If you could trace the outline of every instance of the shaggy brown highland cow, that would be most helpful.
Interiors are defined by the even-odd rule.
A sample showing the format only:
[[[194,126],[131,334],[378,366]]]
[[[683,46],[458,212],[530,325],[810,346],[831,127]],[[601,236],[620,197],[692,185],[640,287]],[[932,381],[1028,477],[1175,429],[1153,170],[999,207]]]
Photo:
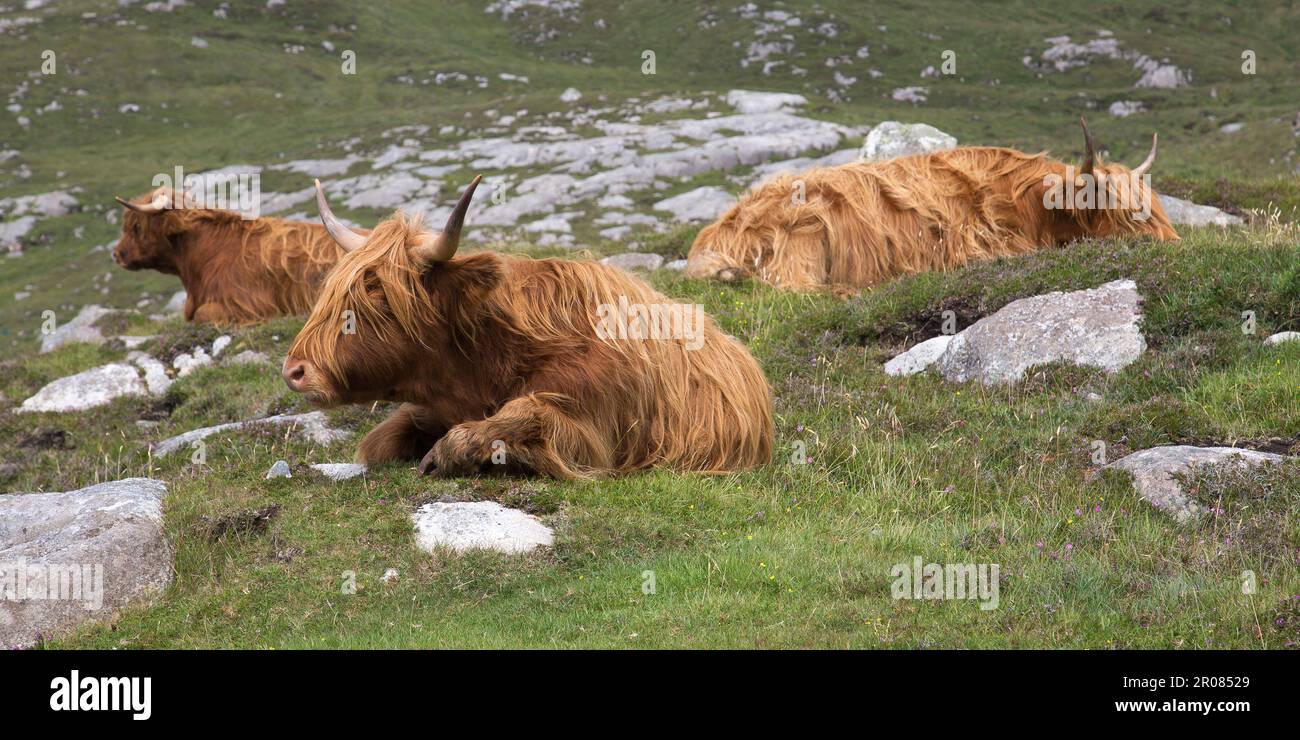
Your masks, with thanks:
[[[310,309],[323,277],[343,253],[322,225],[269,218],[245,219],[235,211],[191,207],[183,193],[162,187],[131,202],[117,198],[124,207],[122,236],[112,253],[116,263],[129,270],[150,269],[179,276],[187,293],[184,315],[187,320],[215,324],[252,324],[280,315],[306,313]]]
[[[288,386],[322,405],[399,400],[403,405],[362,439],[356,459],[368,464],[420,459],[419,471],[447,476],[494,470],[569,478],[625,473],[657,465],[684,471],[723,472],[760,465],[770,460],[773,441],[772,399],[764,375],[745,347],[699,313],[702,335],[693,343],[661,338],[631,339],[600,330],[611,306],[676,306],[637,278],[597,262],[526,258],[488,252],[455,257],[463,220],[478,179],[462,195],[442,233],[427,233],[420,222],[399,212],[363,238],[336,222],[317,183],[322,220],[347,252],[328,276],[306,323],[290,349],[282,370]]]
[[[1135,169],[1100,162],[1085,124],[1081,118],[1087,150],[1082,166],[1076,168],[1039,154],[994,147],[968,147],[877,162],[859,162],[780,176],[753,189],[717,221],[701,231],[691,248],[686,273],[692,277],[728,280],[751,276],[778,287],[802,290],[828,289],[843,294],[906,274],[959,267],[973,261],[1024,253],[1080,238],[1146,234],[1165,241],[1179,238],[1145,178],[1156,156],[1155,138],[1148,158]]]

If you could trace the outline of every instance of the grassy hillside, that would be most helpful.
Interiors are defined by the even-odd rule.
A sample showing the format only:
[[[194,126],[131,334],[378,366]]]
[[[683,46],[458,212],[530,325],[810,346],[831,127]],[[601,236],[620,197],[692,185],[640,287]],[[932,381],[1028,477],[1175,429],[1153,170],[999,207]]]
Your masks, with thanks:
[[[574,86],[591,107],[740,88],[803,93],[809,116],[861,127],[890,119],[928,122],[966,142],[1080,155],[1077,115],[1086,114],[1100,146],[1133,165],[1161,132],[1156,188],[1238,210],[1273,206],[1280,214],[1243,230],[1186,229],[1182,243],[1091,242],[885,285],[851,300],[781,293],[753,283],[719,287],[660,270],[649,278],[667,296],[700,304],[754,351],[776,392],[778,455],[769,467],[715,478],[659,472],[585,484],[509,477],[434,481],[392,465],[339,484],[312,475],[306,464],[349,460],[360,437],[389,411],[383,406],[330,411],[351,439],[322,448],[270,429],[208,438],[207,465],[150,456],[148,444],[205,425],[309,409],[269,365],[208,367],[180,380],[160,399],[124,399],[81,414],[0,414],[0,461],[16,465],[4,491],[62,490],[142,474],[168,482],[166,529],[176,548],[176,582],[157,602],[50,644],[54,647],[1289,647],[1299,643],[1300,464],[1291,463],[1262,478],[1207,472],[1194,485],[1196,500],[1223,513],[1184,527],[1137,499],[1126,479],[1095,469],[1094,442],[1105,442],[1109,459],[1159,443],[1230,444],[1300,453],[1300,343],[1264,347],[1261,336],[1300,328],[1300,245],[1295,229],[1299,52],[1293,38],[1300,12],[1292,3],[1139,3],[1043,8],[1037,3],[764,3],[756,14],[741,3],[626,3],[589,0],[559,14],[529,6],[508,16],[469,2],[265,2],[191,3],[166,13],[92,0],[54,0],[45,9],[0,11],[0,19],[39,18],[0,35],[0,85],[10,94],[25,84],[20,113],[0,112],[0,150],[19,154],[0,164],[0,198],[76,188],[79,211],[39,222],[21,257],[0,258],[0,407],[11,408],[50,380],[126,356],[119,342],[35,354],[43,309],[67,318],[87,302],[142,310],[116,328],[156,336],[147,351],[210,344],[218,330],[149,318],[180,285],[174,277],[119,270],[100,247],[116,239],[112,196],[143,193],[155,173],[339,156],[354,137],[372,151],[395,126],[429,125],[428,144],[454,145],[440,126],[490,126],[489,112],[527,110],[529,124],[570,108],[559,95]],[[1146,355],[1116,376],[1050,365],[1010,389],[951,385],[930,374],[891,379],[880,364],[934,330],[939,313],[954,309],[963,327],[1019,297],[1098,284],[1132,277],[1145,297]],[[432,557],[413,548],[408,515],[418,504],[440,499],[497,501],[542,515],[558,532],[554,550],[530,556]],[[1001,607],[987,612],[968,602],[897,601],[889,597],[890,567],[917,554],[932,562],[1000,562]],[[1191,72],[1191,84],[1172,90],[1136,90],[1132,60],[1099,58],[1065,71],[1040,68],[1047,38],[1067,34],[1082,44],[1107,30],[1127,48]],[[257,349],[278,363],[303,320],[287,317],[234,334],[230,352]],[[645,249],[680,257],[694,233],[687,227],[647,240]],[[303,175],[264,172],[263,191],[302,189]],[[1149,112],[1116,119],[1105,111],[1116,100],[1143,100]],[[266,529],[239,525],[249,512],[280,506]],[[928,86],[925,104],[895,101],[894,89]],[[921,77],[953,50],[957,75]],[[597,255],[625,251],[624,245],[594,238],[583,244]],[[277,458],[292,464],[293,479],[262,478]],[[520,234],[497,247],[548,255]],[[41,77],[41,51],[56,51],[58,74]],[[357,75],[341,74],[341,51],[356,51]],[[1258,75],[1240,73],[1245,49],[1257,53]],[[1254,571],[1260,590],[1243,595],[1241,573]],[[656,75],[642,75],[643,50],[655,51]],[[438,72],[464,72],[468,81],[430,82]],[[792,12],[801,24],[763,18],[763,11]],[[1240,331],[1245,310],[1257,314],[1256,334]],[[341,593],[346,572],[356,573],[358,593]],[[654,571],[656,594],[642,592],[646,571]]]
[[[659,272],[653,282],[668,294],[699,302],[754,349],[777,393],[778,452],[772,464],[754,472],[713,478],[657,472],[620,480],[580,483],[501,478],[436,482],[399,465],[372,470],[365,478],[336,484],[314,476],[305,464],[348,459],[360,435],[389,411],[384,407],[331,411],[334,424],[358,431],[352,439],[323,449],[271,430],[210,437],[205,467],[180,455],[151,460],[147,443],[204,425],[308,408],[265,366],[207,368],[177,382],[162,400],[125,400],[82,414],[0,416],[3,458],[23,461],[13,489],[64,489],[129,475],[151,475],[170,483],[166,528],[177,549],[177,582],[157,604],[53,645],[88,647],[556,646],[911,647],[1282,647],[1297,644],[1293,594],[1299,593],[1300,463],[1255,478],[1208,473],[1194,497],[1224,513],[1184,527],[1136,498],[1125,478],[1096,471],[1094,442],[1106,442],[1108,459],[1160,443],[1227,444],[1300,451],[1300,345],[1262,346],[1260,335],[1300,324],[1300,250],[1293,239],[1194,230],[1181,245],[1088,243],[950,273],[909,278],[850,301],[779,293],[757,284],[723,288]],[[928,328],[941,309],[958,310],[963,325],[1025,295],[1090,286],[1133,275],[1146,299],[1147,354],[1118,375],[1049,365],[1015,388],[953,386],[932,375],[890,379],[880,364]],[[500,556],[430,557],[412,547],[407,516],[420,502],[490,499],[538,513],[559,531],[554,551],[524,558]],[[1002,567],[1001,606],[985,613],[969,602],[901,602],[889,598],[889,568],[918,554],[930,562],[997,562]],[[77,345],[8,368],[2,393],[18,400],[53,378],[123,356],[123,349]],[[301,320],[287,318],[236,335],[235,345],[282,356]],[[216,332],[174,322],[157,326],[159,347],[210,339]],[[266,529],[224,526],[275,504],[281,509]],[[266,482],[264,472],[276,459],[288,459],[297,477]],[[1259,316],[1258,335],[1242,335],[1238,316],[1248,307]],[[1260,591],[1243,596],[1239,575],[1254,571]],[[340,593],[347,571],[357,574],[357,594]],[[656,594],[641,592],[645,571],[655,572]],[[389,567],[400,572],[394,583],[380,579]]]

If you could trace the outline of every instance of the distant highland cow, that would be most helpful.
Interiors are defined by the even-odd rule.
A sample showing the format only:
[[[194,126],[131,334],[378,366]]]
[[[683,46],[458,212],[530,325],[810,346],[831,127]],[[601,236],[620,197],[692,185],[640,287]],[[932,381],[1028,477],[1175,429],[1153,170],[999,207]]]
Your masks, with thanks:
[[[682,471],[722,472],[758,466],[771,459],[773,440],[772,398],[764,375],[743,344],[722,332],[702,311],[683,310],[634,276],[597,262],[526,258],[486,252],[456,257],[459,234],[478,178],[460,198],[442,233],[432,233],[400,212],[363,238],[334,219],[318,183],[317,197],[323,221],[347,252],[328,276],[306,324],[291,346],[282,371],[287,385],[322,405],[398,400],[402,405],[362,440],[356,458],[364,464],[418,459],[420,472],[451,476],[489,470],[570,478],[626,473],[658,465]],[[664,328],[683,330],[680,337],[655,335]]]
[[[117,198],[124,207],[122,236],[112,253],[116,263],[129,270],[150,269],[179,277],[188,295],[183,314],[187,320],[204,323],[246,325],[289,314],[304,314],[309,311],[323,278],[343,252],[320,224],[287,221],[275,218],[245,219],[236,211],[193,207],[182,193],[162,187],[131,202]]]
[[[876,162],[859,162],[782,175],[753,189],[717,221],[701,231],[690,250],[687,275],[727,281],[749,276],[781,288],[849,293],[906,274],[956,268],[974,261],[1024,253],[1086,237],[1148,235],[1161,240],[1179,239],[1149,183],[1148,173],[1156,155],[1155,138],[1148,158],[1135,169],[1100,162],[1086,126],[1081,118],[1087,151],[1082,165],[1077,168],[1038,154],[993,147],[967,147]]]

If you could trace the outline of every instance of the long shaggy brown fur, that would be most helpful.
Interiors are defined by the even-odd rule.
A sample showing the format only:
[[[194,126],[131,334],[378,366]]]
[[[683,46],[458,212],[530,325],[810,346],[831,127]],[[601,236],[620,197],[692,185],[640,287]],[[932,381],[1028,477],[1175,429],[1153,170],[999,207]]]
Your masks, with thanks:
[[[626,473],[658,465],[685,471],[724,472],[763,464],[771,458],[773,439],[772,401],[766,379],[746,348],[706,317],[702,345],[692,351],[680,340],[600,338],[597,307],[618,304],[620,298],[643,306],[672,302],[629,274],[594,262],[526,258],[485,252],[427,264],[413,251],[423,227],[400,214],[376,228],[362,247],[344,256],[328,277],[309,318],[291,348],[285,368],[304,360],[312,367],[309,395],[322,404],[393,400],[405,403],[362,441],[357,458],[366,464],[423,457],[422,471],[450,475],[494,469],[493,452],[504,452],[505,468],[563,478]],[[355,317],[355,333],[340,332],[341,316]]]
[[[688,276],[729,280],[749,275],[778,287],[801,290],[862,288],[910,273],[957,268],[972,261],[1019,254],[1083,237],[1146,234],[1165,241],[1179,238],[1155,196],[1143,182],[1135,192],[1127,167],[1098,164],[1093,173],[1106,187],[1110,203],[1149,203],[1149,218],[1140,221],[1130,208],[1046,208],[1043,202],[1049,176],[1074,177],[1073,169],[1044,155],[991,147],[968,147],[877,162],[859,162],[780,176],[751,190],[719,220],[701,231],[688,254]]]
[[[303,314],[310,310],[324,276],[343,253],[321,225],[270,218],[244,219],[235,211],[180,206],[151,214],[124,209],[122,237],[114,250],[114,259],[127,270],[150,269],[179,276],[188,295],[184,313],[187,320],[218,324],[250,324],[287,314]],[[154,192],[131,201],[141,205],[151,202]]]

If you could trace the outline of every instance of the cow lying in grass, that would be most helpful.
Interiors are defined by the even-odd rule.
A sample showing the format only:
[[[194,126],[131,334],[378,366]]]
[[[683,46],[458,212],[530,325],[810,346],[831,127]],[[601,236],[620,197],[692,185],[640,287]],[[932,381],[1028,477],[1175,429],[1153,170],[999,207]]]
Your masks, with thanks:
[[[954,268],[975,261],[1023,253],[1085,237],[1148,235],[1161,240],[1179,240],[1146,177],[1156,154],[1155,140],[1146,161],[1131,171],[1119,164],[1101,164],[1082,118],[1087,152],[1079,168],[1040,155],[993,147],[968,147],[877,162],[860,162],[783,175],[753,189],[717,221],[700,232],[690,251],[686,273],[692,277],[731,280],[750,276],[781,288],[849,292],[906,274]]]
[[[478,178],[461,197],[442,233],[431,233],[400,212],[363,238],[334,220],[318,183],[318,203],[327,228],[347,252],[329,274],[308,319],[290,349],[282,370],[288,386],[322,405],[400,400],[401,406],[362,440],[356,459],[367,464],[418,459],[420,472],[454,475],[493,470],[571,478],[623,473],[658,465],[684,471],[728,472],[768,462],[773,444],[772,398],[764,376],[747,349],[698,311],[699,332],[687,337],[650,336],[643,331],[620,331],[607,320],[628,307],[679,307],[633,276],[596,262],[527,258],[487,252],[455,257],[464,217]]]
[[[122,236],[112,253],[116,263],[129,270],[150,269],[179,276],[188,295],[183,314],[187,320],[215,324],[251,324],[281,315],[306,313],[311,307],[321,280],[343,252],[321,225],[270,218],[244,219],[235,211],[189,207],[183,194],[163,187],[131,202],[117,199],[124,207]]]

